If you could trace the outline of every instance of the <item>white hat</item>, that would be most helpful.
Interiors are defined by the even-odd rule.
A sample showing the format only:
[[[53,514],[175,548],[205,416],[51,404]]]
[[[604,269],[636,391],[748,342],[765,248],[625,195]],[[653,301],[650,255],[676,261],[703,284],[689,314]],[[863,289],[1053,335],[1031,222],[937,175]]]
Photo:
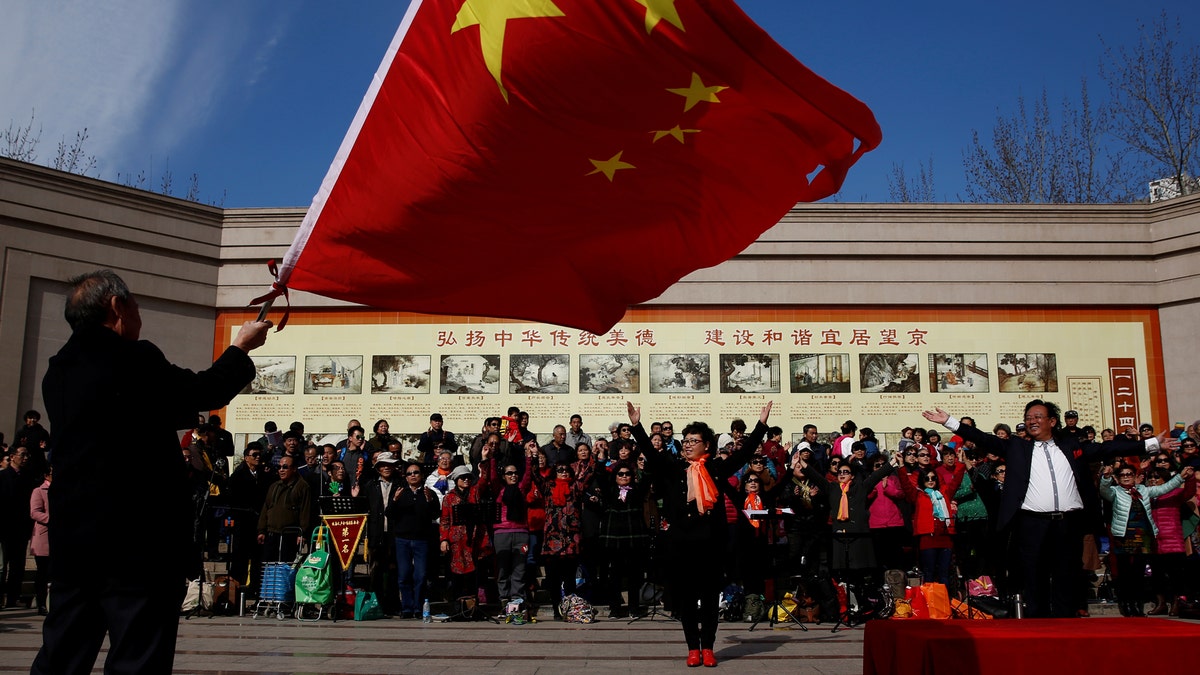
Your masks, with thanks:
[[[376,457],[375,464],[396,464],[400,461],[395,455],[389,452],[382,452]]]

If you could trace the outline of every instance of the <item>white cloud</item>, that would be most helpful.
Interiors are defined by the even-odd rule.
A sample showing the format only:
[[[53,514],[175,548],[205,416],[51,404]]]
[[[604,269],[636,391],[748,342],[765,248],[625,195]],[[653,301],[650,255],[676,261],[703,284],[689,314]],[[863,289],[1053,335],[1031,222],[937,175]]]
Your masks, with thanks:
[[[4,22],[0,22],[0,105],[0,126],[28,121],[31,110],[36,111],[35,124],[44,129],[38,149],[38,162],[49,163],[61,138],[73,139],[76,132],[86,127],[90,131],[86,150],[108,165],[120,161],[131,138],[139,133],[156,85],[171,62],[183,14],[183,2],[172,0],[125,0],[108,4],[82,0],[26,0],[6,9]]]
[[[37,161],[49,165],[60,139],[72,140],[76,132],[86,127],[90,136],[84,149],[99,159],[101,178],[117,180],[117,172],[134,173],[164,160],[209,119],[231,87],[253,86],[285,30],[287,10],[276,12],[268,35],[259,35],[252,4],[229,0],[111,0],[18,0],[16,8],[6,8],[0,33],[0,131],[13,122],[22,126],[35,110],[35,125],[43,128]],[[243,71],[231,78],[236,66]]]

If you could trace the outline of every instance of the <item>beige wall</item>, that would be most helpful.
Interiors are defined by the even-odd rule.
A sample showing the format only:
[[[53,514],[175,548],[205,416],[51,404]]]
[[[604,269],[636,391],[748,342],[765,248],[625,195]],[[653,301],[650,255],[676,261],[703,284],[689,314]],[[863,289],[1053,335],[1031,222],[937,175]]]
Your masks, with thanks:
[[[4,250],[0,275],[0,371],[7,386],[0,387],[0,429],[10,441],[25,409],[42,409],[40,385],[48,359],[70,335],[62,316],[64,280],[74,275],[106,266],[118,272],[139,297],[145,324],[143,336],[158,343],[177,364],[195,368],[211,363],[221,235],[221,210],[6,160],[0,160],[0,249]]]
[[[1200,195],[1150,205],[1058,206],[820,204],[799,206],[746,250],[722,265],[690,274],[649,305],[788,305],[871,306],[1025,306],[1058,303],[1077,306],[1138,306],[1160,308],[1165,376],[1172,421],[1200,418],[1200,359],[1193,358],[1193,335],[1200,326]],[[115,268],[144,300],[146,334],[181,364],[198,367],[210,361],[215,310],[241,308],[270,286],[265,261],[282,258],[304,213],[304,208],[217,209],[0,159],[0,244],[4,251],[0,291],[0,369],[14,385],[0,389],[0,428],[10,435],[19,413],[39,401],[36,391],[46,356],[65,335],[59,321],[62,278],[103,265]],[[297,307],[347,306],[341,302],[295,292],[290,301]]]

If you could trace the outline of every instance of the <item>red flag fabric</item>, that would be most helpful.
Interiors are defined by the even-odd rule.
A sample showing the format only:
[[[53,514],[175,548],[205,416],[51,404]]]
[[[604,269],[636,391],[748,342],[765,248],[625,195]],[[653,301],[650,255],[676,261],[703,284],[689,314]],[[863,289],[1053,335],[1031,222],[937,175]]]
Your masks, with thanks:
[[[744,249],[799,201],[816,200],[836,192],[851,164],[881,141],[879,127],[868,107],[805,68],[728,0],[414,0],[280,270],[277,284],[379,308],[532,320],[603,333],[620,320],[629,305],[651,300],[691,271],[720,263]]]

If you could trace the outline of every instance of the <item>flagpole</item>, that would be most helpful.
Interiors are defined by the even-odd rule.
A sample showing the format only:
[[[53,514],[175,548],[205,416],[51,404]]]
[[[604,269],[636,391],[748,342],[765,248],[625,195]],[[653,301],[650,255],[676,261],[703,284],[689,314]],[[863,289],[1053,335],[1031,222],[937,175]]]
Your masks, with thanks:
[[[272,308],[274,299],[270,298],[265,301],[262,306],[256,320],[257,322],[261,322],[265,321],[270,310]]]

